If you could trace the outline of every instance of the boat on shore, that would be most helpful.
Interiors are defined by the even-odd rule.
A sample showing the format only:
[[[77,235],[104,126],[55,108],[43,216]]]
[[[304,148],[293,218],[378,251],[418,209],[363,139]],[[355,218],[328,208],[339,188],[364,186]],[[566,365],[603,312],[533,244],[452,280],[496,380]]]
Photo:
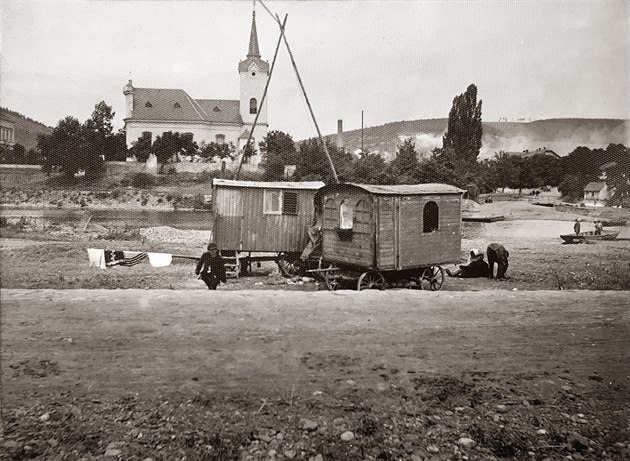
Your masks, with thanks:
[[[626,220],[602,220],[602,223],[603,227],[622,227],[626,225]]]
[[[483,222],[485,223],[501,221],[505,220],[505,217],[503,215],[483,216],[472,216],[464,214],[462,216],[462,221],[467,222]]]
[[[583,243],[587,241],[606,240],[615,240],[619,233],[620,232],[608,232],[604,231],[599,234],[595,234],[595,232],[591,231],[583,232],[577,234],[574,233],[570,234],[565,234],[559,235],[565,243]]]

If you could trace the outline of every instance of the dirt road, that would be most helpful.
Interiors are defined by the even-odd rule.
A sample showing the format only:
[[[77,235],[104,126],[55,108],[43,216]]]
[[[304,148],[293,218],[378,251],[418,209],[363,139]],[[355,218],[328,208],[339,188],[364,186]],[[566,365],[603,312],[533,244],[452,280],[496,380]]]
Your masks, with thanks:
[[[568,369],[573,377],[585,378],[595,372],[611,381],[628,381],[630,357],[630,295],[626,292],[543,291],[533,292],[423,292],[404,290],[349,292],[194,292],[130,290],[2,290],[2,361],[9,366],[25,361],[45,359],[57,363],[60,373],[43,381],[22,375],[12,380],[10,367],[3,367],[5,386],[12,396],[41,386],[80,386],[95,391],[149,392],[181,385],[196,378],[196,384],[219,391],[263,391],[278,387],[286,390],[295,385],[299,392],[336,386],[351,377],[359,386],[374,387],[383,380],[373,367],[399,370],[399,380],[408,377],[407,371],[441,374],[476,372],[505,374],[554,372]]]
[[[4,290],[0,290],[4,438],[0,436],[1,459],[102,459],[159,459],[326,460],[405,459],[416,460],[559,459],[626,459],[630,453],[629,421],[630,415],[630,294],[625,291],[532,291],[428,292],[411,290],[316,292],[260,291],[92,290]]]

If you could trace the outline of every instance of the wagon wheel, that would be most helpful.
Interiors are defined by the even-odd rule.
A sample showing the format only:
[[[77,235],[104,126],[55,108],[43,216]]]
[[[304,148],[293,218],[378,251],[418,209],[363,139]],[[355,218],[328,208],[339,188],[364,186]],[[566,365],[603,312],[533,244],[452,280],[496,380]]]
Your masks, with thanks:
[[[424,270],[421,276],[420,281],[420,285],[422,290],[436,291],[440,290],[443,284],[444,278],[444,272],[441,266],[430,266]]]
[[[338,280],[339,273],[338,269],[333,271],[325,271],[323,275],[324,281],[326,286],[329,291],[336,291],[339,285],[339,278]]]
[[[293,277],[301,274],[303,269],[302,265],[302,261],[298,258],[290,260],[288,259],[286,254],[280,254],[277,259],[276,262],[282,274],[288,277]]]
[[[367,289],[374,289],[385,290],[386,287],[385,280],[381,273],[375,270],[369,270],[369,271],[362,273],[358,280],[357,286],[357,290],[359,291]]]

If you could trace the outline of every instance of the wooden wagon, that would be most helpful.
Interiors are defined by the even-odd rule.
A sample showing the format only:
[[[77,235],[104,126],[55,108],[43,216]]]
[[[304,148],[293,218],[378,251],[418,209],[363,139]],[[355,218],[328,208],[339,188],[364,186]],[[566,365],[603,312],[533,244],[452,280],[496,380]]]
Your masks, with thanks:
[[[321,256],[322,265],[311,272],[320,274],[329,289],[335,289],[341,284],[354,284],[358,290],[369,288],[383,289],[387,286],[416,286],[431,290],[440,290],[444,279],[443,264],[457,262],[460,257],[461,242],[462,190],[446,184],[384,185],[337,184],[321,187],[314,198],[321,204],[323,210]]]
[[[314,217],[314,199],[316,192],[325,184],[320,181],[298,182],[266,182],[219,179],[215,178],[213,182],[212,204],[214,213],[213,238],[218,245],[232,275],[238,275],[246,265],[253,261],[272,260],[277,262],[281,270],[292,272],[291,262],[297,260],[309,241],[307,230]]]

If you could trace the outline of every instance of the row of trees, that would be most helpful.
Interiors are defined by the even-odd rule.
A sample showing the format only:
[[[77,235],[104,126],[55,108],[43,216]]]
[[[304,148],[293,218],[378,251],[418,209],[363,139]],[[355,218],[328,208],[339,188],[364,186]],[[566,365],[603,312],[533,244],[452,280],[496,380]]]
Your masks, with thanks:
[[[478,161],[482,137],[481,100],[477,101],[477,87],[471,84],[464,93],[454,98],[442,147],[434,149],[428,159],[420,160],[412,140],[399,145],[396,158],[387,164],[379,154],[368,152],[355,156],[329,142],[326,146],[341,181],[378,184],[405,184],[438,182],[452,184],[467,190],[473,198],[480,192],[490,192],[498,188],[530,188],[546,186],[557,186],[567,198],[579,199],[586,184],[597,179],[601,173],[600,166],[607,164],[608,184],[617,191],[614,198],[618,200],[629,195],[630,154],[625,146],[613,143],[605,149],[577,148],[566,157],[558,158],[546,155],[535,155],[527,159],[498,152],[494,158]],[[45,171],[57,170],[69,176],[83,169],[88,176],[98,172],[105,160],[124,160],[131,153],[141,162],[146,161],[151,154],[155,154],[159,163],[164,164],[177,159],[177,154],[209,160],[214,158],[234,160],[237,154],[232,143],[203,143],[199,145],[186,134],[166,132],[151,142],[149,138],[140,137],[128,151],[125,144],[125,133],[121,130],[114,133],[111,122],[115,114],[104,101],[96,105],[91,117],[82,124],[75,117],[67,117],[59,122],[51,134],[39,136],[38,149],[42,156]],[[296,165],[293,179],[332,181],[333,176],[322,145],[316,138],[303,141],[298,146],[289,134],[279,131],[270,131],[258,145],[262,156],[263,180],[284,180],[285,165]],[[246,157],[258,154],[253,143],[244,149]]]
[[[115,112],[103,101],[96,105],[91,117],[81,124],[75,117],[69,116],[60,121],[50,134],[39,134],[38,139],[38,149],[41,154],[44,172],[58,171],[69,177],[82,170],[89,176],[97,174],[102,168],[104,160],[125,160],[127,152],[123,130],[114,133],[112,123]]]

